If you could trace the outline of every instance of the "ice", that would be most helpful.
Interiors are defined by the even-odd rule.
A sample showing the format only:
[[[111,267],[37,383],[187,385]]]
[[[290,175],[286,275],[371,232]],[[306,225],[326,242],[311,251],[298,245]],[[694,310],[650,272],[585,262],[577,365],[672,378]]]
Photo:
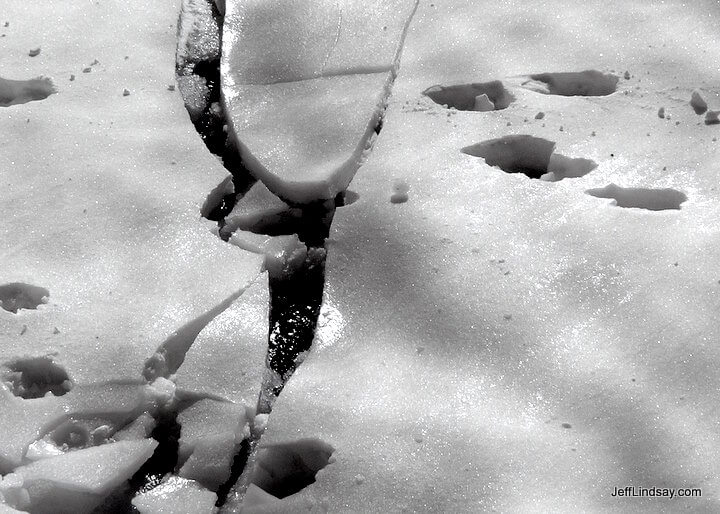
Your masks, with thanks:
[[[28,505],[16,505],[22,509],[27,509],[34,513],[69,513],[88,512],[115,488],[130,477],[150,456],[158,443],[152,440],[118,442],[71,452],[55,457],[45,459],[17,468],[14,472],[22,481],[21,488],[27,491],[29,498]]]
[[[217,498],[216,494],[204,488],[195,481],[169,475],[161,484],[149,491],[138,495],[132,501],[132,505],[142,514],[179,514],[183,513],[204,514],[212,514],[216,512],[215,505]]]
[[[330,75],[369,73],[388,71],[394,67],[406,26],[416,4],[414,0],[376,0],[360,3],[349,0],[326,0],[310,3],[299,0],[283,0],[269,4],[261,0],[241,1],[234,0],[228,3],[223,36],[223,49],[229,54],[226,62],[230,63],[233,81],[236,85],[267,84],[298,81]],[[266,43],[273,40],[272,46]]]
[[[184,478],[196,480],[215,492],[230,476],[231,466],[241,441],[250,435],[248,423],[248,410],[245,406],[226,402],[221,402],[207,399],[199,401],[181,412],[177,418],[181,426],[181,434],[178,453],[180,465],[179,475]]]
[[[322,319],[312,349],[275,402],[260,449],[310,437],[334,447],[333,461],[316,474],[314,482],[293,495],[256,507],[263,512],[284,512],[300,506],[328,511],[487,512],[559,512],[716,510],[720,488],[717,389],[720,385],[717,310],[718,148],[709,143],[712,133],[689,108],[673,110],[673,125],[655,116],[657,105],[684,105],[695,86],[720,80],[716,67],[694,68],[695,46],[674,56],[672,68],[653,65],[666,56],[662,32],[681,34],[692,25],[680,1],[640,12],[625,3],[608,20],[604,2],[531,4],[515,1],[495,5],[491,11],[464,2],[420,4],[403,51],[403,61],[377,145],[350,185],[360,199],[335,213],[328,251]],[[516,100],[508,109],[483,113],[449,111],[421,95],[432,84],[472,83],[542,70],[585,70],[591,67],[606,70],[629,66],[642,81],[642,92],[591,97],[548,95],[513,88]],[[545,171],[562,174],[568,179],[551,182],[500,172],[460,150],[478,142],[525,134],[548,141],[535,152]],[[680,210],[621,209],[584,193],[613,183],[649,192],[654,200],[686,198]],[[702,499],[612,498],[613,487],[627,483],[703,488]],[[716,41],[717,12],[691,36],[707,52]],[[409,200],[397,205],[389,201],[395,182],[409,184]],[[583,162],[552,157],[554,150]],[[523,157],[522,150],[508,149],[510,158]],[[598,166],[586,173],[590,159]]]
[[[143,382],[128,383],[104,383],[80,385],[62,397],[52,396],[30,400],[24,400],[11,394],[4,384],[0,383],[0,411],[4,412],[0,419],[0,472],[6,472],[21,464],[28,446],[46,437],[45,443],[39,443],[35,450],[41,450],[48,442],[60,446],[81,447],[104,442],[118,429],[131,422],[144,412],[154,410],[155,402]]]
[[[220,315],[201,332],[175,376],[177,387],[182,390],[218,396],[234,402],[254,408],[257,402],[265,366],[265,359],[267,351],[269,298],[267,274],[263,274],[224,312]]]
[[[389,72],[357,75],[342,75],[266,85],[232,85],[233,97],[228,99],[226,87],[224,88],[230,121],[229,127],[231,136],[237,140],[245,164],[268,188],[283,199],[297,203],[305,203],[321,199],[330,199],[346,188],[363,159],[363,154],[382,112],[384,100],[389,90],[391,77]]]
[[[364,151],[370,142],[394,77],[405,29],[417,3],[412,0],[374,1],[369,5],[346,1],[327,1],[320,4],[291,0],[270,3],[256,1],[228,3],[223,31],[223,52],[221,70],[223,98],[228,111],[230,135],[236,141],[246,165],[274,193],[291,203],[305,203],[332,198],[346,187],[362,161]]]

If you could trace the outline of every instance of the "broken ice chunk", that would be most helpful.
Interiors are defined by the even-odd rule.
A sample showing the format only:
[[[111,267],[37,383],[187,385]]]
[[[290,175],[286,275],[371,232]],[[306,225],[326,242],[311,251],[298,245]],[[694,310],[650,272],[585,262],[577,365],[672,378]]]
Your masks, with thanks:
[[[2,512],[3,507],[7,505],[9,509],[13,507],[20,508],[26,508],[30,503],[30,499],[27,491],[24,487],[24,481],[22,476],[16,473],[10,473],[2,477],[0,475],[0,512]]]
[[[487,94],[482,94],[475,97],[474,109],[472,110],[482,112],[492,111],[496,108],[492,101],[488,98]]]
[[[195,480],[214,491],[229,478],[231,465],[240,442],[250,435],[245,406],[206,399],[197,402],[178,415],[178,422],[181,426],[181,436],[179,440],[179,462],[183,463],[178,474],[182,477]]]
[[[137,418],[130,424],[114,434],[113,439],[117,441],[130,440],[137,440],[149,437],[156,424],[155,418],[146,413],[144,413]]]
[[[132,505],[142,514],[163,514],[178,513],[211,514],[215,512],[215,503],[217,499],[217,495],[203,487],[195,481],[175,476],[169,476],[158,486],[133,498]]]
[[[177,388],[202,393],[210,393],[244,405],[256,405],[264,372],[267,349],[268,312],[269,306],[267,273],[265,273],[243,293],[229,308],[222,313],[199,334],[176,375]],[[189,416],[193,411],[184,411],[180,416]]]
[[[22,486],[28,493],[28,504],[19,507],[38,513],[51,513],[55,514],[85,512],[102,502],[104,498],[124,481],[128,479],[152,454],[158,443],[150,439],[139,441],[123,441],[66,453],[60,456],[45,459],[17,468],[14,472],[22,478]]]
[[[25,456],[28,460],[33,461],[39,460],[64,454],[62,449],[60,448],[50,440],[41,439],[36,441],[29,446]]]
[[[416,5],[416,0],[373,1],[362,5],[349,0],[312,2],[289,0],[268,3],[261,0],[228,2],[223,34],[223,49],[221,65],[222,92],[228,111],[228,134],[240,150],[248,169],[272,191],[283,199],[293,203],[305,203],[333,198],[347,187],[373,140],[377,123],[389,93],[406,27]],[[267,40],[274,41],[269,50]]]
[[[242,198],[237,201],[232,211],[226,218],[221,233],[230,234],[238,229],[271,236],[296,233],[300,230],[300,225],[302,221],[302,210],[298,208],[292,208],[271,192],[262,182],[257,181]]]
[[[234,94],[228,97],[228,88],[224,86],[229,117],[229,134],[235,141],[249,170],[272,191],[284,200],[296,203],[307,203],[322,199],[331,199],[346,188],[362,161],[363,153],[384,108],[384,102],[389,90],[391,76],[386,72],[373,74],[325,77],[303,81],[268,85],[246,85],[233,87]]]

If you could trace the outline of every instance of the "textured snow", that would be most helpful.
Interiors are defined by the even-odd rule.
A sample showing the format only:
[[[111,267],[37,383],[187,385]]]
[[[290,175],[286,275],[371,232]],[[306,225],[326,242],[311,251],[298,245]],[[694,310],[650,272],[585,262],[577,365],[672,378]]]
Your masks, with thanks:
[[[351,184],[360,199],[335,213],[328,251],[324,314],[315,345],[276,401],[260,448],[315,437],[335,447],[334,459],[307,488],[279,502],[262,505],[263,513],[301,509],[376,512],[560,512],[717,510],[720,491],[717,388],[720,291],[717,258],[719,250],[716,129],[705,125],[687,103],[693,89],[700,88],[715,99],[720,73],[709,56],[716,55],[718,12],[716,3],[646,5],[560,2],[531,3],[510,0],[484,10],[471,3],[421,3],[403,49],[403,63],[376,148]],[[558,153],[594,160],[599,166],[583,176],[550,183],[506,173],[460,151],[466,146],[512,134],[527,134],[557,142]],[[579,72],[590,68],[621,75],[627,67],[632,73],[612,95],[595,97],[546,95],[524,89],[514,77],[547,72]],[[481,82],[502,79],[517,99],[506,110],[487,112],[449,111],[420,94],[432,85]],[[619,209],[584,192],[609,185],[679,191],[688,197],[679,210]],[[612,498],[614,486],[702,487],[702,498]],[[407,202],[392,203],[396,180],[409,185]],[[672,114],[672,121],[656,116],[659,104]]]
[[[36,310],[0,311],[1,360],[52,353],[74,382],[138,378],[143,362],[165,338],[217,306],[251,282],[260,272],[263,259],[221,242],[200,218],[200,208],[207,195],[228,173],[205,149],[193,128],[178,93],[169,91],[166,84],[173,83],[178,3],[169,1],[149,7],[140,1],[89,7],[83,2],[44,2],[41,7],[14,0],[6,5],[3,14],[15,29],[4,40],[3,68],[16,75],[45,74],[54,78],[59,92],[44,100],[3,108],[0,165],[3,169],[3,212],[0,283],[23,282],[50,290],[48,302]],[[41,42],[44,50],[38,57],[27,57],[27,48]],[[117,38],[116,20],[135,20],[123,28],[123,38]],[[122,97],[124,87],[134,92],[131,96]],[[71,73],[78,73],[75,81],[67,80]],[[91,73],[79,73],[87,65]],[[46,24],[49,15],[56,21]]]

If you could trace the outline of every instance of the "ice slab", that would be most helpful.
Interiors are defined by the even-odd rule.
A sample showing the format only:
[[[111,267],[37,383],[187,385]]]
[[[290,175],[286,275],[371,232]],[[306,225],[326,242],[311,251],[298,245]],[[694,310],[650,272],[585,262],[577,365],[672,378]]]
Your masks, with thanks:
[[[223,48],[234,85],[263,84],[298,81],[330,75],[367,73],[389,71],[395,67],[406,27],[416,5],[415,0],[373,0],[361,3],[351,0],[325,0],[309,3],[302,0],[284,0],[268,3],[261,0],[241,1],[228,1],[223,33]]]
[[[265,368],[265,361],[267,350],[268,328],[269,293],[267,273],[263,273],[226,311],[221,314],[202,331],[185,357],[185,360],[174,377],[178,388],[198,393],[211,394],[252,408],[256,405]]]
[[[54,359],[76,383],[138,378],[142,363],[165,338],[214,308],[255,279],[262,266],[262,258],[219,241],[198,214],[206,196],[228,174],[207,151],[188,118],[179,93],[166,88],[174,79],[177,10],[174,0],[150,7],[135,1],[88,10],[83,2],[48,2],[36,7],[14,0],[5,5],[4,16],[38,27],[38,31],[19,31],[4,41],[8,74],[46,74],[58,81],[58,92],[49,99],[4,108],[0,114],[6,130],[0,162],[5,174],[1,204],[6,216],[0,232],[1,285],[20,282],[49,290],[49,299],[34,310],[22,309],[16,313],[0,310],[0,341],[3,363],[24,356],[35,357],[54,353]],[[122,42],[115,37],[117,19],[131,19]],[[48,42],[39,56],[27,58],[27,49],[40,39]],[[49,15],[69,23],[43,23]],[[123,88],[133,92],[123,97]],[[74,70],[75,80],[66,79]],[[91,73],[80,73],[87,66]]]
[[[206,399],[197,402],[178,414],[178,422],[181,426],[181,436],[179,440],[178,458],[181,464],[179,475],[184,478],[195,480],[214,491],[230,477],[232,463],[241,441],[250,435],[248,420],[253,414],[246,406]]]
[[[225,86],[223,92],[228,110],[230,134],[236,139],[246,165],[268,188],[283,199],[297,203],[333,198],[339,192],[346,188],[363,159],[363,155],[380,117],[392,78],[388,72],[371,74],[334,76],[266,85],[235,85],[230,94]]]
[[[22,480],[21,487],[28,492],[29,504],[17,506],[35,513],[71,513],[88,512],[124,481],[128,479],[153,453],[158,442],[151,440],[118,442],[72,452],[57,457],[45,459],[18,468],[13,472]]]
[[[270,3],[257,1],[228,3],[223,32],[223,54],[221,62],[222,92],[229,119],[230,136],[236,141],[248,169],[279,197],[294,203],[305,203],[332,198],[345,188],[361,163],[362,153],[369,143],[394,77],[405,31],[416,5],[415,0],[373,1],[370,5],[347,1],[328,1],[310,4],[297,0]]]
[[[142,514],[179,514],[183,513],[204,514],[212,514],[216,512],[215,503],[217,499],[217,495],[203,487],[195,481],[173,476],[169,476],[158,486],[133,498],[132,505]]]

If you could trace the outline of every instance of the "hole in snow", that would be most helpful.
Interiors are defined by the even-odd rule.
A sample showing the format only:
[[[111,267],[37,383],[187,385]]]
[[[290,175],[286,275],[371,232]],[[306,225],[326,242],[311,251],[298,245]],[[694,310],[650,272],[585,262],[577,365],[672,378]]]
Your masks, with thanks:
[[[268,493],[278,498],[284,498],[300,491],[314,482],[316,474],[328,464],[334,448],[328,444],[318,439],[302,439],[289,443],[279,444],[261,448],[258,454],[257,463],[253,473],[252,483],[256,485]]]
[[[91,432],[84,424],[74,420],[69,420],[63,423],[50,433],[50,437],[57,446],[66,449],[79,449],[90,445],[91,441]]]
[[[26,80],[16,80],[0,78],[0,106],[5,107],[29,102],[42,100],[58,91],[50,78],[42,76]]]
[[[321,304],[324,286],[324,274],[325,252],[322,248],[311,248],[302,262],[296,264],[289,261],[288,266],[297,266],[293,269],[285,270],[276,276],[270,275],[270,327],[268,357],[268,366],[285,381],[297,367],[297,357],[311,348]],[[282,388],[281,384],[274,392],[277,396]]]
[[[20,309],[36,309],[41,303],[46,303],[49,296],[49,290],[45,288],[24,283],[17,282],[0,285],[0,307],[9,312],[16,313]]]
[[[459,110],[468,111],[488,111],[505,109],[516,99],[503,85],[499,80],[487,82],[447,86],[436,85],[424,90],[423,94],[432,99],[435,103]]]
[[[338,194],[335,199],[335,206],[338,207],[348,206],[354,203],[359,199],[360,195],[352,190],[347,190]]]
[[[72,383],[65,369],[54,363],[50,356],[23,358],[9,362],[4,365],[7,369],[3,374],[3,381],[9,384],[14,394],[25,399],[42,398],[48,393],[58,396],[65,394],[72,389]]]
[[[673,209],[677,210],[681,209],[681,204],[687,200],[687,196],[680,191],[670,188],[657,189],[643,188],[624,188],[614,184],[610,184],[605,187],[587,190],[586,193],[594,197],[611,199],[615,200],[617,206],[627,208],[637,208],[656,211]]]
[[[555,143],[548,140],[527,135],[511,135],[485,141],[463,148],[463,153],[484,159],[488,165],[498,167],[508,173],[521,173],[531,178],[552,181],[557,181],[567,178],[582,177],[598,166],[593,160],[567,157],[554,153]]]
[[[530,80],[523,83],[523,87],[540,93],[565,96],[605,96],[615,92],[619,78],[611,74],[605,74],[596,70],[588,70],[580,72],[542,73],[529,76]]]

